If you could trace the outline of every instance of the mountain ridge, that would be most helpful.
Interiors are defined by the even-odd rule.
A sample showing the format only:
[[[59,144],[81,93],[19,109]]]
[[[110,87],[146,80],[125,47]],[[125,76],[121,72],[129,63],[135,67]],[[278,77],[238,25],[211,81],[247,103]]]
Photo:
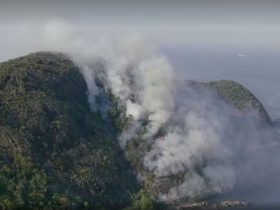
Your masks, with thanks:
[[[0,64],[0,158],[1,163],[0,174],[0,207],[9,209],[20,208],[50,208],[58,209],[104,207],[117,209],[128,205],[132,202],[131,198],[142,187],[132,167],[136,167],[131,157],[127,160],[118,143],[118,137],[126,121],[121,122],[117,99],[109,93],[108,99],[114,102],[109,111],[109,120],[104,119],[101,112],[91,110],[87,97],[87,87],[84,79],[77,66],[63,53],[39,52],[11,60]],[[252,108],[259,112],[265,122],[270,123],[270,119],[263,106],[252,93],[237,83],[230,81],[217,81],[208,83],[190,82],[193,86],[206,87],[212,89],[227,102],[235,106],[238,110],[246,112],[246,108]],[[151,202],[142,192],[142,197],[151,206]],[[235,92],[242,90],[241,98]]]

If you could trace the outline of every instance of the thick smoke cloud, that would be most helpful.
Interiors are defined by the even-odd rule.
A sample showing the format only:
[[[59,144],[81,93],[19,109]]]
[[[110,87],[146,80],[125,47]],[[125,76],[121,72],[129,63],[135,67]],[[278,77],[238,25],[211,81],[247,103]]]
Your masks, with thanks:
[[[124,150],[128,142],[141,128],[141,120],[148,120],[147,130],[141,141],[148,141],[152,149],[144,151],[143,162],[146,170],[158,177],[166,177],[178,174],[183,174],[183,180],[179,184],[170,186],[166,193],[161,194],[158,198],[165,201],[170,201],[185,198],[193,198],[232,191],[237,193],[248,192],[245,196],[256,198],[252,193],[258,189],[263,189],[263,194],[272,199],[277,197],[270,196],[280,192],[280,184],[276,178],[280,173],[278,132],[274,129],[262,127],[256,118],[236,116],[234,107],[222,101],[213,92],[196,89],[180,80],[165,56],[159,52],[146,40],[137,35],[133,35],[128,38],[113,40],[103,39],[93,42],[91,38],[81,38],[71,25],[61,20],[52,20],[41,26],[36,33],[42,38],[37,43],[35,49],[62,51],[70,55],[74,62],[79,66],[88,86],[88,93],[89,101],[93,110],[98,109],[95,98],[104,92],[96,83],[97,79],[102,82],[105,91],[110,91],[121,100],[126,109],[126,116],[132,118],[131,126],[119,137],[120,144]],[[164,132],[159,136],[158,134],[163,128]],[[138,176],[145,180],[144,174]]]
[[[247,189],[255,190],[264,189],[263,193],[267,195],[279,192],[280,186],[277,182],[270,186],[268,179],[275,181],[280,171],[280,164],[276,161],[279,157],[279,144],[277,130],[263,126],[259,121],[261,117],[253,110],[247,110],[250,114],[246,116],[236,114],[237,110],[220,99],[210,91],[193,88],[179,79],[165,57],[149,46],[148,42],[138,39],[128,39],[110,44],[97,50],[97,54],[95,54],[86,61],[81,59],[78,60],[89,86],[89,99],[93,107],[95,106],[94,98],[98,94],[98,88],[93,84],[96,78],[101,79],[106,90],[110,90],[115,96],[119,97],[126,108],[126,116],[132,116],[133,121],[129,129],[120,136],[120,144],[124,148],[129,140],[141,130],[141,120],[148,119],[147,130],[142,139],[150,144],[151,150],[144,151],[143,163],[147,171],[160,178],[174,175],[183,174],[183,180],[180,184],[171,185],[166,193],[160,194],[158,198],[164,201],[171,201],[186,198],[201,198],[205,196],[239,190],[243,192]],[[164,134],[158,135],[161,129],[164,129]],[[140,174],[141,179],[145,180],[145,175]],[[263,187],[269,185],[268,189]]]

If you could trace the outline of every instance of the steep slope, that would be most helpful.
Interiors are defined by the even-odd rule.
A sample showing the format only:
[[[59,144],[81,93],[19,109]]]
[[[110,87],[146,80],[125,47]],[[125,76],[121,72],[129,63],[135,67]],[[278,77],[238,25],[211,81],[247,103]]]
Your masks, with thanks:
[[[91,112],[86,95],[87,89],[84,79],[72,62],[61,54],[46,53],[42,52],[11,60],[0,65],[0,162],[0,208],[26,207],[64,208],[97,206],[121,206],[129,203],[130,193],[137,191],[137,183],[133,174],[118,145],[117,136],[117,130],[108,122],[104,121],[99,112]]]
[[[125,152],[120,149],[118,139],[119,134],[125,129],[130,119],[125,116],[123,106],[116,97],[101,90],[102,95],[96,96],[96,103],[104,104],[104,100],[108,102],[107,118],[103,117],[103,111],[91,111],[87,96],[87,86],[83,77],[72,61],[63,54],[56,53],[40,52],[19,58],[0,64],[0,209],[5,207],[9,209],[18,208],[72,209],[77,208],[107,207],[109,209],[124,207],[130,203],[132,195],[137,192],[141,187],[138,182],[134,171],[139,172],[144,169],[140,158],[150,148],[141,139],[141,135],[133,137],[129,142]],[[197,88],[208,89],[216,94],[241,112],[256,111],[266,123],[271,121],[263,106],[251,92],[236,82],[230,81],[221,81],[205,83],[188,80],[187,84]],[[141,185],[153,196],[159,194],[182,181],[184,173],[159,179],[152,174],[146,174],[147,179]],[[151,209],[153,205],[143,190],[138,194],[133,196],[137,200],[132,202],[136,209],[143,208]],[[158,136],[162,135],[160,130]]]
[[[233,105],[238,109],[242,111],[243,110],[253,109],[254,110],[258,113],[259,113],[263,120],[270,124],[271,124],[271,119],[268,114],[261,102],[246,88],[237,82],[225,80],[220,80],[222,81],[217,81],[209,82],[207,85],[212,89],[216,91],[218,95],[224,99],[224,100]]]
[[[270,118],[260,101],[247,89],[238,83],[231,81],[226,81],[225,80],[206,83],[195,81],[190,81],[179,83],[179,89],[185,90],[189,88],[195,91],[195,97],[199,96],[195,104],[199,106],[199,103],[210,103],[204,108],[210,110],[216,105],[218,110],[220,108],[222,109],[214,114],[218,117],[229,114],[226,122],[223,130],[228,129],[228,133],[234,132],[230,135],[224,135],[224,139],[234,140],[231,142],[238,142],[242,145],[241,141],[246,142],[247,138],[251,138],[249,132],[254,132],[252,128],[256,128],[260,129],[266,128],[270,128],[271,122]],[[144,187],[153,197],[161,199],[168,202],[176,200],[180,202],[187,198],[189,200],[197,200],[206,199],[211,195],[215,195],[208,186],[207,180],[204,182],[200,180],[199,184],[203,186],[201,192],[188,197],[188,187],[186,178],[190,177],[193,171],[186,169],[179,172],[167,174],[163,174],[158,175],[147,169],[146,154],[151,152],[151,148],[156,147],[153,151],[163,151],[156,157],[153,152],[152,161],[157,160],[162,157],[169,157],[163,160],[160,166],[164,167],[171,161],[175,169],[177,163],[179,168],[184,168],[180,164],[173,159],[179,156],[179,158],[190,155],[182,153],[176,156],[181,150],[171,146],[176,143],[176,135],[172,142],[167,136],[165,128],[163,126],[156,135],[152,137],[154,141],[145,141],[141,132],[135,135],[128,143],[126,149],[128,158],[138,173],[142,175],[143,179]],[[208,165],[207,159],[194,169],[200,176],[202,173],[203,164]],[[188,101],[192,101],[191,97],[193,93],[192,90],[186,94],[179,94],[183,97],[189,97]],[[228,109],[225,113],[220,106],[224,101],[227,105]],[[204,144],[208,145],[206,141],[211,140],[211,136],[206,136]],[[246,133],[244,138],[237,136],[242,132]],[[201,140],[199,136],[194,135],[193,139]],[[180,141],[188,141],[188,136]],[[206,99],[208,96],[216,102],[210,100]],[[200,128],[194,128],[195,133]],[[199,111],[203,116],[203,110]],[[145,122],[141,125],[145,128]],[[174,168],[168,168],[165,170],[171,170]],[[193,124],[197,123],[194,118]],[[171,152],[167,150],[172,147]],[[246,122],[249,125],[247,130]],[[194,146],[189,143],[189,147]],[[237,153],[233,148],[233,153]],[[189,191],[192,193],[191,186]],[[218,153],[221,151],[217,151],[213,153]],[[202,127],[206,129],[209,127]],[[220,139],[218,137],[214,139]],[[185,146],[181,144],[183,148]],[[239,127],[240,125],[243,129]]]
[[[271,124],[272,122],[270,117],[262,104],[256,97],[253,93],[248,90],[248,89],[237,82],[228,80],[221,80],[217,81],[205,82],[192,81],[188,81],[187,84],[197,88],[206,88],[213,91],[221,98],[226,102],[232,105],[238,110],[245,113],[251,111],[253,111],[257,113],[261,118],[260,120],[264,122],[265,123]]]
[[[153,141],[145,140],[145,136],[143,139],[143,131],[145,134],[145,127],[147,123],[144,119],[141,123],[143,130],[135,134],[128,142],[126,147],[127,157],[137,172],[142,175],[144,189],[149,192],[152,197],[162,199],[166,202],[172,202],[176,200],[180,202],[187,198],[187,200],[195,200],[207,199],[211,195],[215,195],[207,186],[208,183],[204,184],[202,181],[198,184],[203,185],[202,193],[195,194],[188,197],[186,180],[190,175],[192,171],[188,174],[188,170],[178,172],[165,175],[158,175],[146,168],[146,154],[149,153],[156,143],[157,146],[155,150],[162,151],[159,156],[152,156],[152,160],[156,160],[162,156],[165,157],[170,157],[170,159],[166,158],[166,162],[161,162],[163,168],[169,161],[173,163],[175,169],[177,162],[175,162],[176,152],[180,152],[180,149],[173,149],[171,154],[170,154],[167,147],[171,147],[174,143],[176,146],[176,135],[171,142],[166,135],[167,132],[163,126],[153,138],[152,136]],[[250,128],[256,128],[261,129],[266,128],[270,128],[271,122],[270,118],[260,101],[247,89],[238,83],[231,81],[218,81],[206,83],[194,81],[188,81],[181,84],[179,82],[179,89],[194,89],[196,96],[199,96],[196,105],[200,103],[210,103],[210,107],[216,106],[218,109],[222,107],[220,103],[226,102],[228,110],[227,114],[222,110],[215,113],[218,119],[219,115],[229,115],[226,122],[229,127],[222,127],[225,128],[233,128],[228,130],[228,134],[233,130],[233,135],[228,137],[235,136],[235,133],[246,133],[245,137],[239,139],[238,134],[236,138],[227,138],[230,140],[236,140],[240,143],[241,141],[246,142],[247,138],[250,138],[248,132],[255,132]],[[207,165],[207,158],[205,162],[195,168],[198,174],[202,174],[202,170],[203,164]],[[192,101],[191,96],[192,92],[191,90],[189,95],[185,94],[181,94],[182,97],[190,97],[188,100]],[[189,156],[188,154],[180,153],[179,157]],[[212,101],[206,99],[209,95],[217,104]],[[198,142],[200,140],[199,136],[193,136],[193,139],[198,138]],[[206,141],[203,143],[207,144],[207,140],[212,137],[205,137]],[[175,196],[170,192],[173,188],[175,192]],[[188,141],[187,136],[186,139],[181,139],[181,141]],[[253,127],[247,127],[246,122]],[[179,190],[176,186],[183,186]],[[238,126],[243,126],[244,129],[238,128]],[[179,169],[184,167],[179,165]],[[223,138],[227,139],[225,134]],[[205,106],[206,110],[209,107]],[[190,148],[193,145],[189,144]],[[219,151],[214,152],[219,154]],[[193,119],[195,124],[197,122]],[[176,195],[177,191],[179,196]],[[169,167],[167,170],[171,170]]]

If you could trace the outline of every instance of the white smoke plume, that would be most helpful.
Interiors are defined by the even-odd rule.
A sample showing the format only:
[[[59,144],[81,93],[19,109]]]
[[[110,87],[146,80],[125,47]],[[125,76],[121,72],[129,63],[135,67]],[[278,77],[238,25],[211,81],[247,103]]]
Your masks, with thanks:
[[[80,66],[87,82],[89,90],[89,100],[94,108],[94,98],[98,93],[98,89],[93,80],[98,77],[101,78],[106,89],[111,91],[113,95],[117,96],[125,104],[126,110],[126,116],[132,116],[135,122],[145,116],[150,121],[147,138],[155,134],[162,125],[167,122],[174,109],[175,105],[173,96],[174,94],[174,71],[166,58],[158,53],[151,47],[140,36],[135,37],[108,43],[100,46],[95,45],[95,50],[91,52],[90,56],[72,55],[77,64]]]
[[[253,176],[252,179],[264,183],[268,176],[277,177],[275,173],[280,172],[280,163],[274,162],[274,173],[267,175],[267,162],[279,157],[276,151],[263,150],[264,145],[272,144],[279,145],[277,131],[270,128],[263,128],[255,118],[235,116],[236,108],[226,103],[209,91],[195,90],[179,79],[166,58],[149,45],[146,41],[137,38],[119,41],[97,49],[98,52],[85,62],[80,57],[79,61],[84,65],[80,65],[89,87],[89,99],[94,107],[94,98],[99,92],[94,83],[94,77],[98,77],[101,73],[105,88],[121,99],[126,108],[126,116],[132,116],[133,121],[130,128],[120,136],[120,144],[124,148],[129,140],[135,136],[140,128],[142,119],[148,119],[147,130],[141,141],[147,141],[151,146],[150,150],[144,151],[143,163],[146,170],[158,177],[166,177],[183,173],[183,181],[178,184],[170,185],[168,191],[158,195],[158,199],[165,201],[170,201],[187,198],[192,199],[231,191],[237,186],[255,187],[248,176]],[[163,128],[165,133],[157,136],[158,132]],[[141,179],[146,180],[146,175],[140,174]],[[272,189],[278,189],[279,185],[274,185]],[[260,177],[255,175],[255,171],[259,173]],[[262,152],[264,156],[259,156]]]
[[[143,164],[146,170],[158,177],[165,177],[182,173],[184,178],[179,184],[170,186],[166,193],[162,193],[158,198],[165,201],[187,198],[193,198],[230,191],[238,188],[242,192],[258,189],[265,189],[264,194],[269,195],[280,191],[280,184],[278,180],[280,169],[278,139],[277,130],[270,128],[261,128],[258,122],[254,119],[234,116],[235,108],[221,100],[214,94],[209,91],[197,90],[187,85],[177,77],[175,72],[165,56],[160,53],[149,42],[138,35],[110,41],[104,38],[99,41],[92,41],[91,37],[81,38],[72,25],[58,19],[54,19],[39,27],[35,32],[36,36],[43,39],[35,42],[34,49],[62,51],[70,55],[74,61],[80,68],[87,84],[89,101],[93,110],[97,109],[95,101],[95,97],[103,93],[96,83],[97,78],[102,81],[105,91],[110,91],[121,100],[126,109],[126,116],[132,116],[133,121],[130,128],[120,136],[120,144],[124,148],[129,140],[135,135],[141,125],[140,121],[144,119],[148,120],[147,130],[142,140],[150,143],[151,149],[143,152]],[[164,129],[164,133],[158,136],[159,129]],[[35,40],[29,40],[31,44]]]

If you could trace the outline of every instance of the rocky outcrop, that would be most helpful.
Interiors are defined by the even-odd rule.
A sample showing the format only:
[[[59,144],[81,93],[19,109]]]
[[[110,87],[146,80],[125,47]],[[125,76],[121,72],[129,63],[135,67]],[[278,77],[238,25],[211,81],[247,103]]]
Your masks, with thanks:
[[[225,209],[234,207],[235,208],[242,208],[249,207],[249,203],[247,201],[233,200],[228,200],[217,203],[210,203],[205,201],[201,202],[193,203],[188,203],[180,205],[176,207],[179,210],[197,210],[201,209],[214,210]]]

